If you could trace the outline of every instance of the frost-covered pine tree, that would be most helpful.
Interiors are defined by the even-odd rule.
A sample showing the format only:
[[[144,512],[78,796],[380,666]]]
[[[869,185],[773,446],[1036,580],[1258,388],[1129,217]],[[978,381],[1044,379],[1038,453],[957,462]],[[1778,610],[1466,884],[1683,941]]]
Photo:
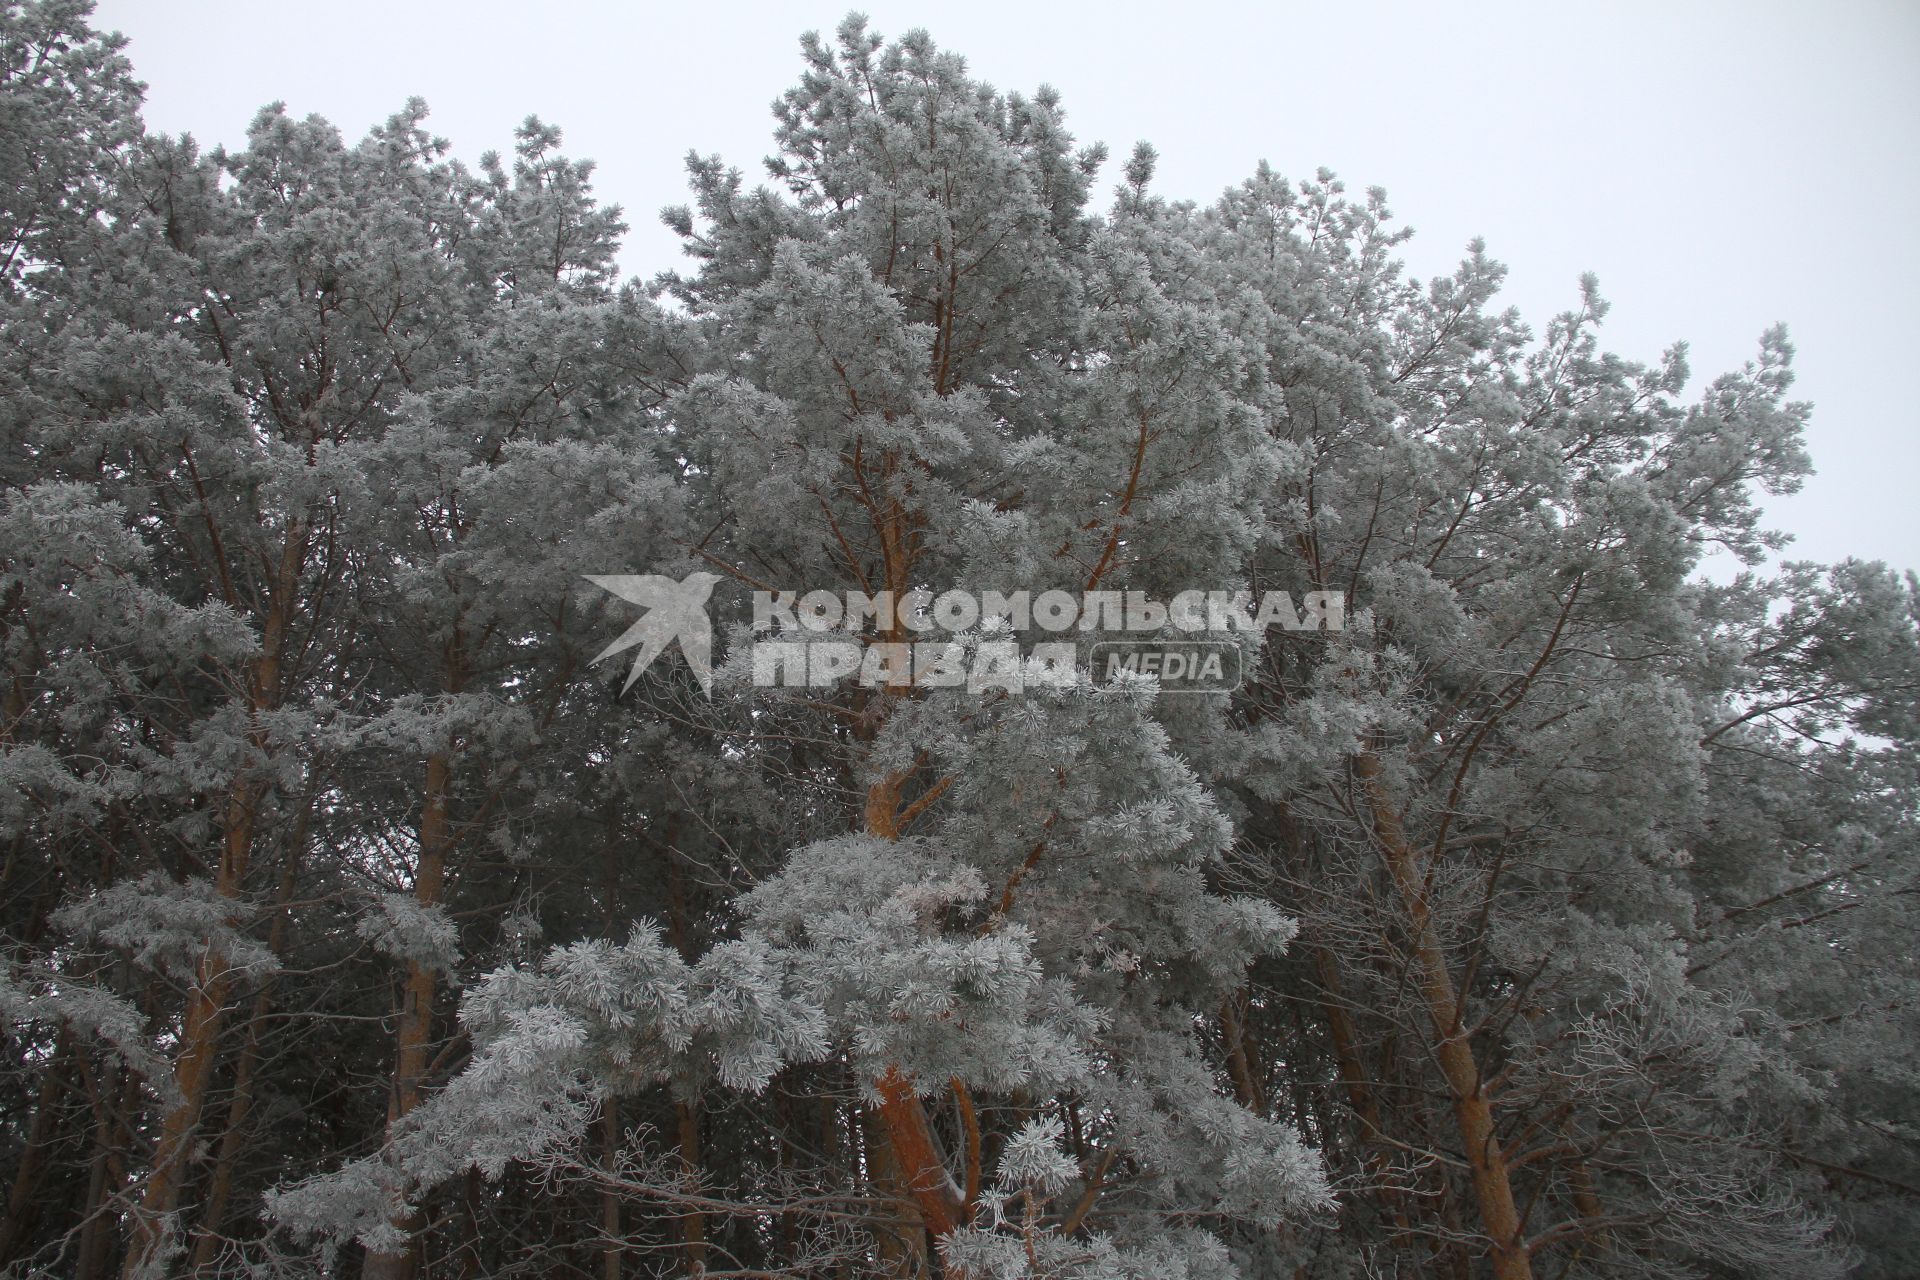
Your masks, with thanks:
[[[1204,781],[1175,753],[1149,687],[1075,688],[1021,698],[962,689],[755,691],[744,652],[720,670],[711,739],[722,751],[785,752],[759,743],[800,735],[816,744],[806,770],[823,831],[735,904],[732,935],[689,963],[646,928],[623,946],[563,948],[528,970],[499,973],[467,998],[480,1056],[383,1158],[280,1198],[283,1219],[317,1227],[364,1189],[363,1234],[380,1200],[476,1161],[489,1170],[576,1134],[599,1099],[670,1079],[758,1091],[789,1065],[832,1063],[852,1088],[868,1158],[856,1181],[897,1207],[874,1246],[887,1268],[924,1266],[930,1245],[952,1274],[1226,1275],[1225,1248],[1205,1224],[1246,1220],[1271,1229],[1328,1203],[1318,1164],[1292,1130],[1243,1108],[1209,1063],[1195,1028],[1258,956],[1284,947],[1291,927],[1266,905],[1217,893],[1210,879],[1234,833]],[[1131,589],[1164,598],[1202,573],[1210,585],[1239,585],[1264,496],[1284,464],[1267,433],[1265,386],[1250,353],[1218,316],[1163,289],[1151,225],[1104,226],[1084,210],[1097,152],[1073,152],[1055,98],[996,95],[919,34],[889,47],[850,21],[834,46],[809,41],[806,80],[781,103],[781,192],[748,193],[713,161],[693,165],[699,211],[670,213],[702,262],[695,276],[670,282],[713,355],[662,409],[684,446],[701,559],[745,585],[773,576],[832,591]]]
[[[779,101],[768,188],[695,156],[690,206],[666,211],[695,265],[617,288],[619,218],[538,119],[472,170],[452,160],[414,101],[359,142],[273,106],[231,151],[143,133],[130,69],[76,0],[6,5],[0,113],[0,885],[0,1276],[643,1275],[1047,1277],[1904,1276],[1914,1270],[1915,813],[1920,592],[1881,565],[1767,566],[1757,498],[1804,473],[1785,332],[1767,333],[1752,365],[1692,390],[1682,348],[1648,367],[1603,352],[1597,287],[1536,336],[1496,302],[1503,270],[1476,244],[1450,278],[1407,281],[1384,196],[1261,171],[1210,205],[1163,200],[1144,144],[1096,209],[1100,147],[1075,148],[1054,93],[1001,94],[917,32],[889,45],[850,18]],[[830,667],[816,684],[767,687],[756,640],[904,644],[947,592],[1092,596],[1070,679],[893,686]],[[1206,625],[1248,670],[1232,698],[1088,679],[1087,647],[1185,590],[1345,596],[1344,631]],[[714,669],[672,650],[639,672],[600,658],[636,618],[620,574],[713,583]],[[882,621],[755,630],[760,588],[906,601]],[[939,661],[990,674],[1057,631],[986,616],[958,621]],[[1717,587],[1694,576],[1715,545],[1751,566]]]
[[[1840,1274],[1847,1262],[1822,1172],[1852,1177],[1788,1137],[1820,1074],[1754,971],[1718,969],[1707,940],[1802,877],[1832,893],[1863,894],[1876,856],[1843,867],[1826,845],[1862,841],[1897,862],[1911,837],[1882,809],[1871,836],[1841,836],[1830,810],[1793,835],[1762,823],[1740,840],[1748,888],[1728,899],[1700,875],[1727,837],[1755,752],[1832,776],[1829,758],[1892,763],[1905,749],[1822,745],[1822,732],[1866,732],[1905,745],[1912,729],[1888,707],[1915,687],[1912,597],[1879,568],[1846,568],[1824,590],[1810,569],[1720,594],[1685,582],[1705,546],[1761,560],[1756,494],[1791,487],[1805,466],[1783,332],[1765,334],[1757,360],[1686,402],[1684,348],[1645,368],[1602,353],[1594,332],[1606,309],[1588,280],[1580,308],[1551,322],[1540,342],[1490,304],[1503,272],[1475,245],[1455,276],[1420,286],[1400,279],[1383,196],[1350,201],[1329,174],[1296,186],[1264,171],[1211,208],[1161,214],[1207,250],[1212,286],[1233,300],[1286,396],[1281,433],[1310,462],[1283,480],[1256,568],[1263,586],[1339,588],[1355,601],[1354,626],[1322,640],[1270,647],[1240,707],[1247,755],[1237,781],[1249,810],[1241,872],[1304,922],[1296,948],[1266,970],[1221,1034],[1338,1086],[1312,1107],[1332,1157],[1356,1181],[1347,1232],[1315,1251],[1316,1275],[1487,1266],[1494,1275],[1655,1273]],[[1766,602],[1791,599],[1787,639],[1748,633]],[[1787,714],[1811,748],[1760,727]]]

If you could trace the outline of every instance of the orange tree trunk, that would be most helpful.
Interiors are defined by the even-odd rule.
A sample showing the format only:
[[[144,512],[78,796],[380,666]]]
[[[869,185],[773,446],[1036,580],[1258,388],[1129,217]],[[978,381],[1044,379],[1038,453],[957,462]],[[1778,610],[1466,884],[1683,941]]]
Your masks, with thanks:
[[[1532,1272],[1507,1165],[1474,1051],[1465,1033],[1462,1012],[1437,927],[1431,918],[1424,882],[1398,814],[1387,795],[1378,758],[1370,751],[1355,757],[1355,770],[1366,796],[1381,854],[1397,891],[1411,938],[1415,984],[1425,1005],[1433,1031],[1431,1047],[1446,1082],[1482,1226],[1491,1243],[1491,1263],[1494,1280],[1531,1280]]]
[[[122,1273],[129,1280],[151,1275],[170,1238],[191,1151],[218,1058],[219,1041],[236,982],[221,947],[210,938],[199,961],[185,1012],[173,1068],[178,1097],[164,1117],[144,1195],[132,1216],[132,1234]],[[249,747],[259,756],[272,748],[260,717],[282,703],[283,660],[294,615],[296,590],[308,550],[308,529],[302,520],[292,521],[280,548],[261,634],[261,649],[248,670]],[[244,893],[261,804],[266,798],[267,786],[250,772],[239,775],[228,788],[222,849],[214,887],[221,898],[236,902]],[[231,607],[240,606],[229,583],[222,596]]]
[[[396,1033],[395,1071],[389,1101],[388,1136],[390,1142],[395,1126],[419,1104],[430,1064],[438,972],[432,965],[409,960]],[[452,840],[449,806],[453,775],[453,760],[447,751],[436,751],[427,757],[419,832],[420,853],[415,875],[415,900],[424,908],[438,905],[443,895]],[[406,1280],[413,1274],[416,1251],[411,1245],[396,1253],[368,1253],[362,1274],[370,1280]],[[391,1224],[411,1236],[418,1226],[414,1213],[399,1213]]]

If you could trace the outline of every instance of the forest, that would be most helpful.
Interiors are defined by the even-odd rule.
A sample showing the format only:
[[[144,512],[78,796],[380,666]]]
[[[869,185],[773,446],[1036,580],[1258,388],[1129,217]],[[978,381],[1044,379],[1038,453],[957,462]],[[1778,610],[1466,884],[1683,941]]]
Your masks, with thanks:
[[[232,149],[147,131],[124,39],[93,27],[89,0],[7,0],[0,39],[0,1277],[21,1278],[1283,1280],[1915,1277],[1920,1267],[1920,581],[1878,562],[1803,563],[1762,512],[1810,472],[1786,329],[1765,332],[1742,368],[1695,378],[1680,344],[1649,365],[1607,351],[1598,281],[1531,323],[1499,301],[1505,268],[1476,241],[1449,276],[1410,278],[1384,191],[1260,169],[1207,203],[1161,195],[1143,143],[1097,192],[1108,151],[1075,141],[1059,94],[991,89],[922,31],[885,40],[858,17],[803,40],[762,177],[692,154],[681,270],[621,280],[623,218],[539,118],[469,166],[412,101],[362,139],[268,105]],[[1026,686],[834,678],[772,683],[756,663],[768,592],[900,601],[873,619],[800,618],[855,651],[926,637],[929,597],[1059,592],[1092,605],[1068,631],[985,614],[949,629],[955,654],[1071,643],[1065,678]],[[1231,691],[1188,692],[1136,672],[1098,680],[1089,654],[1192,591],[1340,603],[1317,627],[1208,616],[1187,629],[1234,658]],[[677,637],[635,601],[691,590]]]

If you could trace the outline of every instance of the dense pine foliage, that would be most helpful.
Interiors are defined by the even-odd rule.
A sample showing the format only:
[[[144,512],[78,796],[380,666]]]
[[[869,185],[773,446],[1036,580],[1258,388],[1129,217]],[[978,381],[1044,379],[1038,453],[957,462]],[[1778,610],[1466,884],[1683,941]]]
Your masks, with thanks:
[[[416,100],[361,141],[269,106],[233,151],[145,132],[131,67],[80,0],[7,4],[0,50],[0,1275],[79,1277],[927,1276],[1072,1280],[1910,1276],[1920,1272],[1920,971],[1920,591],[1882,565],[1776,563],[1756,502],[1806,473],[1785,331],[1766,333],[1752,364],[1693,389],[1683,347],[1647,367],[1605,353],[1597,286],[1536,332],[1496,303],[1503,269],[1476,245],[1450,278],[1406,279],[1384,195],[1262,171],[1206,206],[1161,199],[1143,146],[1104,211],[1091,190],[1106,153],[1074,145],[1055,95],[997,93],[917,32],[889,45],[850,18],[779,101],[768,187],[694,156],[690,206],[666,211],[694,265],[646,284],[616,278],[621,219],[538,119],[474,170],[452,159]],[[1163,693],[1150,681],[1006,691],[757,687],[749,658],[750,589],[1340,592],[1347,628],[1240,636],[1248,678],[1232,697]],[[582,575],[712,572],[720,658],[709,693],[677,656],[641,676],[593,660],[635,614]],[[1698,571],[1715,548],[1748,567],[1715,585]]]

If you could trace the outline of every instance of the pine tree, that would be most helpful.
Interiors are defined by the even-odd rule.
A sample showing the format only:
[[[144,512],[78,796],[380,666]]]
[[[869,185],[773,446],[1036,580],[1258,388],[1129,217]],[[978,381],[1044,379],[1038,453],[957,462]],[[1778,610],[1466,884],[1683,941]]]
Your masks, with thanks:
[[[539,119],[470,170],[410,103],[361,141],[269,106],[233,152],[143,132],[131,68],[78,2],[6,7],[0,205],[0,887],[0,1274],[73,1276],[758,1275],[803,1277],[1902,1276],[1914,1270],[1914,937],[1920,584],[1878,565],[1781,563],[1758,506],[1807,471],[1785,330],[1769,331],[1752,363],[1693,390],[1683,345],[1646,366],[1604,352],[1597,283],[1537,335],[1497,302],[1504,271],[1477,242],[1451,277],[1407,280],[1385,195],[1259,171],[1209,205],[1163,199],[1144,143],[1096,209],[1104,148],[1075,146],[1056,93],[1000,93],[918,31],[888,44],[856,18],[804,43],[801,81],[779,99],[768,187],[694,155],[691,205],[665,211],[693,266],[620,287],[612,264],[623,222]],[[646,617],[607,584],[637,575],[711,591],[715,662],[609,644]],[[1247,677],[1228,697],[1095,670],[1090,645],[1142,635],[1230,651]],[[940,663],[1005,678],[1035,644],[1072,641],[1071,679],[867,680],[891,650],[937,634]],[[767,592],[905,604],[866,615],[766,624]],[[1020,592],[1086,605],[1069,631],[966,599]],[[1747,566],[1719,586],[1698,575],[1711,548]],[[1242,603],[1283,593],[1326,627]],[[1191,629],[1168,601],[1218,591]]]

